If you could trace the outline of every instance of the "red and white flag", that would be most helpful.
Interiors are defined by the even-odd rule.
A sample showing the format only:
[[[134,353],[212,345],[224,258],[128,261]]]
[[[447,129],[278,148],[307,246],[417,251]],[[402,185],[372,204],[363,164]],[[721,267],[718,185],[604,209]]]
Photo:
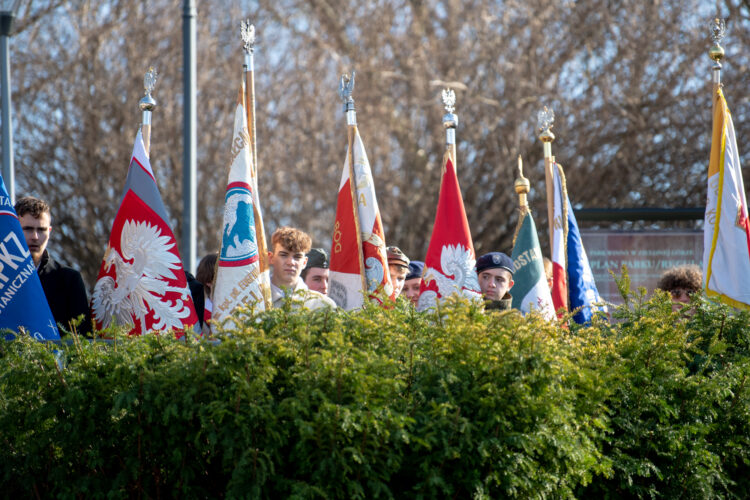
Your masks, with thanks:
[[[568,310],[568,293],[566,248],[567,234],[567,209],[568,201],[564,178],[561,174],[559,165],[553,163],[553,186],[553,220],[554,228],[552,245],[553,284],[551,290],[552,299],[555,311]]]
[[[125,187],[125,193],[113,224],[110,238],[93,292],[92,301],[92,316],[98,329],[113,325],[132,325],[131,334],[142,334],[151,331],[164,331],[175,330],[178,336],[184,330],[193,326],[198,321],[174,235],[168,223],[168,219],[143,142],[140,130],[135,143]]]
[[[339,188],[330,262],[330,286],[329,295],[341,309],[350,310],[362,307],[365,295],[371,295],[376,292],[383,291],[393,299],[394,290],[390,280],[383,227],[379,211],[370,165],[356,125],[348,125],[349,145]]]
[[[434,226],[424,265],[424,271],[420,287],[420,295],[417,308],[421,311],[435,307],[438,300],[457,294],[472,299],[481,299],[481,293],[475,268],[476,258],[462,197],[454,165],[448,153],[444,157],[444,168]]]
[[[741,167],[732,119],[722,91],[718,89],[715,95],[711,152],[709,165],[707,197],[704,228],[704,281],[707,294],[735,307],[750,308],[750,223]]]
[[[241,97],[235,111],[233,139],[231,145],[231,157],[225,201],[221,251],[219,256],[213,296],[213,306],[212,317],[215,322],[220,322],[228,318],[239,305],[252,305],[256,311],[265,310],[270,304],[270,283],[269,272],[261,267],[262,254],[259,247],[259,241],[265,240],[261,213],[257,192],[257,179],[253,174],[251,147],[247,124],[247,116]]]

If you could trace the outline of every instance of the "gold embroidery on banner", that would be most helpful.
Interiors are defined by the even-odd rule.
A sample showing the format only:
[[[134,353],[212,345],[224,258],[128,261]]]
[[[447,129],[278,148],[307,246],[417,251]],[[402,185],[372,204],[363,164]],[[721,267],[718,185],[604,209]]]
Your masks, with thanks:
[[[333,237],[334,243],[334,253],[338,253],[341,252],[342,248],[341,242],[342,234],[340,230],[340,222],[336,221],[334,229],[334,233]]]

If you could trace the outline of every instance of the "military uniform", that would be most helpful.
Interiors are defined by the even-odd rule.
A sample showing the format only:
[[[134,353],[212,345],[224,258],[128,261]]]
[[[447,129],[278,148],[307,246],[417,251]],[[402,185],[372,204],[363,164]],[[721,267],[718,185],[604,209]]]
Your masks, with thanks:
[[[509,292],[500,300],[484,300],[484,306],[485,310],[494,310],[501,311],[510,310],[512,307],[512,297]]]

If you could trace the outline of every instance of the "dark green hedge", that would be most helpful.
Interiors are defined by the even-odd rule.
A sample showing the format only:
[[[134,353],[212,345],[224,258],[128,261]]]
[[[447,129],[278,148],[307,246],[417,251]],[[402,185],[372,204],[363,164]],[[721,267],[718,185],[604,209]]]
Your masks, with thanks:
[[[485,314],[468,304],[450,304],[434,315],[417,314],[405,302],[388,311],[374,306],[356,313],[275,311],[249,317],[217,346],[193,339],[185,343],[161,336],[119,339],[112,345],[79,341],[62,347],[21,339],[0,344],[0,490],[5,497],[81,497],[442,498],[593,498],[654,497],[675,498],[750,497],[750,316],[697,299],[689,312],[673,313],[665,293],[649,300],[640,292],[628,295],[628,304],[614,311],[615,322],[598,321],[589,327],[550,325],[538,317],[523,318],[515,312]],[[65,369],[58,369],[58,357],[65,359]]]

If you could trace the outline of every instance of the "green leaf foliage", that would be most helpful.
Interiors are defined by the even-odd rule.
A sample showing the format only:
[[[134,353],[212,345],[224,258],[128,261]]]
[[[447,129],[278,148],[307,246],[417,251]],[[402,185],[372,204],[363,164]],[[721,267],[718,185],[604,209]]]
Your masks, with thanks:
[[[750,316],[697,297],[687,308],[674,313],[666,293],[648,297],[623,285],[628,302],[612,312],[612,323],[599,318],[586,327],[573,324],[569,317],[551,324],[535,314],[523,318],[517,311],[485,312],[471,304],[455,301],[430,314],[419,314],[403,300],[388,308],[369,305],[357,312],[296,310],[286,307],[258,314],[245,310],[215,343],[193,337],[178,342],[166,335],[131,338],[118,334],[110,345],[74,337],[70,345],[43,344],[26,337],[0,344],[0,489],[5,497],[106,498],[157,497],[330,498],[748,498],[750,487]]]

